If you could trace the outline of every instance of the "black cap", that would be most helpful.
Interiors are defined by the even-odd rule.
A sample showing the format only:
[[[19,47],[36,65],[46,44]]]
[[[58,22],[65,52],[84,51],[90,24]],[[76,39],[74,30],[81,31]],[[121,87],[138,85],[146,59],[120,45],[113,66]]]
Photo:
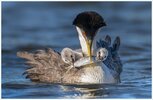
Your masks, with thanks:
[[[83,12],[77,15],[73,22],[73,25],[78,26],[80,28],[81,28],[90,35],[94,35],[95,32],[101,27],[106,26],[106,22],[105,24],[103,17],[102,19],[102,16],[97,13],[93,11],[87,11]]]
[[[81,28],[85,27],[90,29],[91,28],[99,28],[105,26],[106,26],[106,22],[105,24],[103,17],[102,19],[102,16],[97,13],[93,11],[85,11],[87,12],[83,12],[77,15],[73,22],[73,25],[75,25]]]

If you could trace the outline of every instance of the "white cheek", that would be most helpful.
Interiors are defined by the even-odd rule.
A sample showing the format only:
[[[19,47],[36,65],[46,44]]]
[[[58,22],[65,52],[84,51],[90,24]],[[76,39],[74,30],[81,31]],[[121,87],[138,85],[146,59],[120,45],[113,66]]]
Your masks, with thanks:
[[[62,54],[61,57],[64,62],[66,62],[64,57],[63,56]]]
[[[86,42],[84,36],[83,38],[82,32],[80,28],[76,26],[76,28],[78,33],[81,46],[82,50],[84,54],[87,54],[88,51],[87,50]]]
[[[108,56],[108,52],[105,48],[101,50],[101,56]]]

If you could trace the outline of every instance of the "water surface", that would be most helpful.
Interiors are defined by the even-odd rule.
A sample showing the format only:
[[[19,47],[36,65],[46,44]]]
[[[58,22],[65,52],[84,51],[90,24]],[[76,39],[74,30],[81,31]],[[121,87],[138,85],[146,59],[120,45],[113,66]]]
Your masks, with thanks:
[[[77,3],[68,3],[44,2],[38,3],[30,2],[32,3],[24,2],[20,3],[14,2],[2,2],[2,98],[151,98],[151,2],[113,2]],[[54,49],[60,52],[64,47],[69,47],[75,49],[80,47],[79,42],[75,28],[72,24],[72,22],[76,15],[81,12],[87,10],[91,10],[96,11],[102,15],[107,23],[107,27],[103,28],[98,35],[103,39],[108,33],[112,38],[113,41],[116,36],[120,36],[121,40],[120,54],[123,62],[123,71],[121,75],[122,84],[108,85],[109,84],[98,85],[74,85],[52,84],[34,83],[25,78],[25,76],[21,74],[29,67],[23,64],[24,60],[21,59],[16,56],[16,52],[20,50],[33,51],[39,49],[44,49],[49,47]]]

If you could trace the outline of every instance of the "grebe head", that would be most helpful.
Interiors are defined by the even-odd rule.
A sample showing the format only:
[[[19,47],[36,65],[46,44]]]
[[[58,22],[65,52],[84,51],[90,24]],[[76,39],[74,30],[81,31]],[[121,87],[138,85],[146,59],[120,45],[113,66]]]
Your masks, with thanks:
[[[73,22],[73,25],[75,25],[77,29],[78,32],[81,45],[83,54],[90,57],[91,59],[92,53],[93,52],[91,52],[93,40],[99,28],[104,27],[102,26],[106,26],[106,23],[105,23],[103,18],[98,13],[91,11],[86,11],[88,12],[83,12],[77,15]]]

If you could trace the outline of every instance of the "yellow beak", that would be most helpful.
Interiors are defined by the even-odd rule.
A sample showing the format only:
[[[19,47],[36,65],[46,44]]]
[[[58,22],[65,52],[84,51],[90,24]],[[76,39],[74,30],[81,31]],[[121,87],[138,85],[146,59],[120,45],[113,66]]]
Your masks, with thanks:
[[[89,59],[90,57],[90,62],[92,62],[92,50],[91,52],[92,46],[92,40],[87,40],[86,42],[88,53]]]

